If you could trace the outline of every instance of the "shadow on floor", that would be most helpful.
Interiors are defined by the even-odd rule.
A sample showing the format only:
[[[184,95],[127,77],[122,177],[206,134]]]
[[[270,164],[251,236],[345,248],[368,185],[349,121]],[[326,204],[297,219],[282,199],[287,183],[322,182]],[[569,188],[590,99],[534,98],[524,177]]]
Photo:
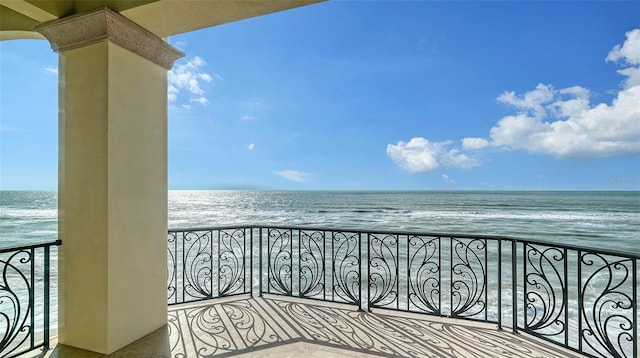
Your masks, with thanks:
[[[456,321],[415,314],[366,313],[347,306],[315,301],[272,297],[268,298],[246,298],[170,309],[168,329],[172,357],[223,357],[251,353],[252,358],[265,349],[300,342],[315,345],[337,348],[352,353],[333,356],[455,357],[575,357],[579,356],[547,343],[530,337],[497,330],[490,325],[457,320]]]

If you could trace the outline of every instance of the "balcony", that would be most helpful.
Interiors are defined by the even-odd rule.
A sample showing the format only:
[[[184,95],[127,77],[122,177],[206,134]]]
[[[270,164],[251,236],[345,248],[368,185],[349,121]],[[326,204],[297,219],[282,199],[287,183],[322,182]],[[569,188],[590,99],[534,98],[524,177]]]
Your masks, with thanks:
[[[168,231],[168,326],[113,354],[125,357],[153,351],[155,356],[200,357],[248,355],[310,356],[462,356],[495,357],[499,356],[638,357],[638,255],[505,237],[427,233],[371,231],[261,226],[242,226]],[[9,318],[11,306],[26,313],[22,326],[0,321],[1,354],[10,355],[22,349],[49,348],[48,335],[33,329],[33,304],[40,304],[37,293],[23,300],[8,298],[7,270],[19,270],[26,281],[34,278],[29,248],[0,252],[2,315]],[[63,356],[66,347],[57,347],[50,356]]]

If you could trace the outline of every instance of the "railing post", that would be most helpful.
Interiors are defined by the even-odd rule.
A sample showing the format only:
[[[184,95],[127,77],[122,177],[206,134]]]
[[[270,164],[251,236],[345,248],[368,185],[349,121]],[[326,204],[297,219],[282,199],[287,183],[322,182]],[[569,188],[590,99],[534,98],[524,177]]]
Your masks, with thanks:
[[[181,239],[182,245],[182,285],[181,283],[182,289],[182,298],[183,302],[185,301],[186,293],[186,286],[185,282],[186,278],[186,257],[185,242],[186,238],[184,230],[182,233],[182,241]]]
[[[401,235],[397,234],[396,236],[395,234],[396,240],[396,273],[396,293],[397,297],[396,302],[396,309],[399,310],[400,308],[400,274],[399,270],[400,266],[400,239]]]
[[[454,313],[453,300],[453,291],[454,287],[453,274],[454,256],[453,258],[454,244],[454,237],[452,236],[448,238],[450,242],[449,247],[449,267],[447,268],[449,272],[449,290],[448,294],[449,302],[449,313],[448,317],[454,317],[453,311]]]
[[[335,277],[335,271],[334,273],[335,267],[335,257],[334,259],[335,252],[334,248],[335,236],[335,231],[332,230],[331,235],[331,263],[332,261],[331,270],[331,290],[330,288],[331,296],[331,301],[335,301],[335,285],[334,281]]]
[[[323,300],[326,300],[327,296],[327,285],[326,285],[328,270],[326,269],[327,263],[327,247],[326,242],[327,232],[323,231],[322,239],[323,243],[323,258],[324,256],[323,265],[324,268],[323,273]],[[333,258],[329,256],[330,262],[330,267],[333,267]],[[332,269],[331,274],[333,274],[333,270]]]
[[[50,347],[50,281],[50,246],[48,245],[44,247],[44,335],[43,350],[47,351]]]
[[[297,257],[298,257],[297,261],[298,267],[298,297],[303,297],[301,290],[301,280],[302,282],[301,275],[302,268],[301,263],[301,258],[302,230],[298,229],[298,253]],[[292,281],[293,283],[293,274],[294,270],[293,269],[293,264],[292,267]],[[310,243],[309,245],[311,248],[311,238],[309,238]],[[293,297],[293,285],[292,283],[292,295]],[[293,248],[291,254],[293,257]],[[292,243],[293,241],[293,236],[292,238]]]
[[[407,272],[407,278],[406,282],[407,282],[406,305],[406,311],[410,311],[411,302],[410,304],[411,289],[411,264],[410,243],[410,239],[411,241],[410,235],[406,235],[407,238],[406,243],[406,256],[407,266],[406,264]]]
[[[513,239],[512,244],[512,264],[511,262],[512,270],[512,315],[513,325],[512,329],[513,333],[517,333],[517,245],[518,241]]]
[[[29,306],[31,310],[30,319],[30,325],[29,329],[30,333],[30,347],[34,348],[35,344],[35,294],[36,288],[35,271],[36,249],[31,247],[30,252],[30,273],[29,302]]]
[[[259,230],[259,246],[258,250],[259,266],[259,297],[263,296],[262,284],[263,278],[263,261],[262,263],[263,258],[262,245],[263,247],[262,234],[262,227],[260,227]]]
[[[569,346],[569,313],[568,315],[569,307],[569,296],[568,287],[569,283],[568,278],[568,252],[565,247],[563,254],[564,254],[564,283],[563,298],[565,318],[565,325],[566,323],[565,330],[565,343],[564,341],[565,346]]]
[[[582,250],[578,250],[577,254],[577,258],[578,262],[577,261],[578,291],[578,348],[581,353],[582,351],[582,325],[583,303],[583,299],[582,276]]]
[[[442,316],[442,297],[443,293],[442,284],[442,240],[441,236],[438,236],[438,278],[439,284],[438,305],[439,315]]]
[[[528,295],[527,290],[527,282],[528,278],[527,273],[527,249],[529,244],[524,241],[522,245],[523,261],[523,283],[522,281],[523,289],[523,329],[526,333],[528,331],[527,312],[527,306],[526,304]]]
[[[219,273],[220,271],[220,263],[221,257],[220,253],[221,241],[221,231],[219,228],[217,231],[217,261],[216,259],[217,265],[216,271],[217,283],[217,288],[218,292],[216,297],[221,297],[221,292],[220,288],[221,278]],[[213,230],[210,231],[211,239],[210,244],[211,250],[211,276],[212,274],[211,281],[210,298],[213,298],[213,277],[214,273],[213,268],[214,265],[213,260],[214,256],[213,249],[214,245],[213,244]]]
[[[363,302],[362,287],[363,278],[362,275],[362,265],[363,267],[361,256],[362,258],[362,234],[358,232],[358,250],[359,272],[360,288],[359,293],[359,306],[357,310],[362,311]]]
[[[632,302],[633,306],[633,352],[632,357],[638,357],[639,352],[638,351],[638,293],[637,288],[639,283],[637,273],[637,259],[632,259],[632,286],[633,298]]]
[[[497,274],[498,296],[497,308],[498,316],[498,329],[501,330],[502,328],[502,288],[501,290],[502,282],[502,239],[498,239],[498,263]]]
[[[254,254],[253,235],[253,228],[248,228],[250,237],[249,238],[249,243],[250,247],[249,252],[250,263],[249,268],[250,282],[249,289],[250,287],[250,292],[252,299],[254,296],[254,292],[253,287],[254,289],[253,276],[253,258]],[[246,240],[247,233],[247,229],[245,229],[245,233],[244,235]],[[245,253],[246,251],[246,245],[245,247]],[[246,271],[246,267],[245,265],[245,269]],[[245,272],[245,276],[246,278],[246,274]]]
[[[293,264],[293,258],[294,254],[293,247],[293,229],[289,229],[289,238],[290,236],[289,245],[289,264],[291,269],[290,278],[290,286],[288,294],[288,296],[293,297],[294,288],[293,279],[293,271],[294,273]],[[298,234],[298,238],[299,240],[300,233],[299,231]]]
[[[485,303],[484,316],[486,322],[488,319],[488,295],[489,287],[488,276],[489,272],[488,263],[488,255],[489,251],[488,248],[489,244],[489,240],[485,238],[484,241],[484,265],[485,269],[484,280],[485,291],[484,298]]]
[[[367,278],[366,282],[367,286],[367,309],[370,313],[371,311],[371,287],[370,278],[371,274],[370,255],[370,251],[371,242],[370,244],[371,237],[370,233],[367,233],[367,265],[368,269],[367,270]]]

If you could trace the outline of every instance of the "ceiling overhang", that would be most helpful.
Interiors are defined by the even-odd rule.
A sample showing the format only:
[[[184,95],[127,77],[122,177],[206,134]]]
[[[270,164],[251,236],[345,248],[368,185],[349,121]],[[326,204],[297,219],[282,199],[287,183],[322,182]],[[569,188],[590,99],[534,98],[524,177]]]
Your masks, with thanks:
[[[325,0],[0,0],[0,40],[32,38],[44,38],[33,29],[43,23],[101,7],[106,7],[121,14],[162,38],[169,36],[214,26],[280,11],[320,2]]]

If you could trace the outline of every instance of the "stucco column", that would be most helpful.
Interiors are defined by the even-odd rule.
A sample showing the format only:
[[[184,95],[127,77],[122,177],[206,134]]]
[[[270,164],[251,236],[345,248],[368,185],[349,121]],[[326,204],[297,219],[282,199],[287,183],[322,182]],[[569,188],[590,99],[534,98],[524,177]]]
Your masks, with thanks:
[[[59,56],[59,236],[63,243],[59,251],[59,343],[102,353],[110,353],[165,325],[167,315],[167,71],[182,54],[158,37],[117,13],[104,7],[90,12],[71,16],[43,24],[36,29],[48,39]]]

